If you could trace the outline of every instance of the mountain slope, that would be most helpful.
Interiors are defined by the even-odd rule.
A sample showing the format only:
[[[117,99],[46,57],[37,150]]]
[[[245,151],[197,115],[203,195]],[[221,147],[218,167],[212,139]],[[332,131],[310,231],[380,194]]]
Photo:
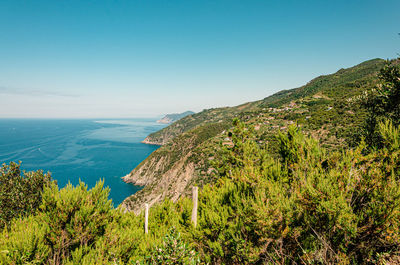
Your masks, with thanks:
[[[289,124],[297,123],[306,134],[310,134],[319,139],[326,148],[337,149],[343,147],[346,143],[351,142],[352,135],[350,128],[357,126],[364,120],[365,114],[355,102],[358,96],[375,85],[377,72],[383,67],[386,61],[379,59],[374,59],[347,69],[341,69],[336,73],[318,77],[301,87],[279,92],[262,100],[248,103],[234,107],[210,109],[186,117],[155,133],[148,136],[147,141],[163,145],[140,164],[129,174],[123,178],[125,182],[141,185],[146,185],[144,189],[126,199],[121,205],[126,209],[138,212],[146,202],[151,204],[159,202],[166,198],[177,199],[181,196],[189,193],[192,185],[201,185],[216,180],[212,163],[215,156],[222,145],[229,145],[230,141],[227,132],[231,126],[232,119],[236,117],[249,124],[253,125],[257,135],[259,144],[266,144],[270,149],[274,150],[274,135],[277,130],[285,130]]]
[[[208,109],[192,115],[187,116],[177,121],[166,127],[161,130],[151,134],[145,138],[144,143],[150,143],[154,144],[163,145],[167,143],[172,140],[176,136],[202,125],[214,123],[220,123],[232,118],[239,113],[244,110],[258,109],[257,108],[258,103],[254,102],[252,103],[248,103],[235,107],[229,107]]]

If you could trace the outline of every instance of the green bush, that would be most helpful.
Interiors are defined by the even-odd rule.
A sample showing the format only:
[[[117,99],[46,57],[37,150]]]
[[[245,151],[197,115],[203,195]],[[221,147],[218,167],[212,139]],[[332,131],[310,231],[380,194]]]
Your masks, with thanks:
[[[99,182],[92,190],[88,191],[86,186],[82,183],[75,188],[69,183],[64,189],[58,190],[57,184],[53,183],[44,188],[42,195],[42,203],[39,208],[37,215],[32,216],[25,220],[21,220],[15,223],[11,227],[10,231],[4,230],[3,236],[0,240],[0,245],[3,251],[7,255],[0,256],[9,263],[18,263],[21,259],[35,263],[39,260],[45,260],[52,263],[59,264],[66,260],[72,252],[82,246],[91,246],[105,233],[105,229],[111,220],[111,211],[112,207],[111,202],[107,200],[108,193],[108,189],[103,189],[103,183]],[[20,237],[16,235],[24,235]]]
[[[13,218],[22,217],[35,213],[41,202],[42,190],[50,183],[51,179],[50,174],[45,174],[41,171],[31,172],[21,172],[20,164],[12,162],[9,165],[3,164],[0,170],[0,229],[1,229],[10,222]]]
[[[252,145],[251,137],[237,136],[245,140],[241,144],[242,150],[230,149],[235,160],[224,159],[225,167],[232,167],[231,174],[224,177],[215,185],[204,189],[200,197],[200,217],[198,229],[194,234],[193,239],[204,260],[214,263],[235,264],[242,263],[317,263],[354,264],[376,263],[383,253],[398,256],[400,241],[399,223],[400,219],[399,150],[399,129],[387,122],[380,125],[380,133],[385,140],[383,147],[367,155],[363,153],[365,145],[360,145],[357,149],[339,153],[328,153],[313,139],[304,137],[295,127],[289,128],[287,133],[278,135],[280,146],[280,160],[275,160],[268,156],[263,148],[253,149],[251,153],[246,152],[247,146]],[[225,165],[229,161],[233,161],[232,165]],[[241,159],[237,158],[237,154],[242,154]],[[247,132],[240,130],[236,132]]]
[[[387,118],[391,119],[395,125],[400,125],[400,75],[399,60],[394,60],[392,61],[387,61],[386,65],[381,70],[379,74],[379,84],[373,89],[369,90],[363,99],[362,106],[366,109],[368,114],[363,127],[363,135],[366,141],[369,146],[380,146],[382,139],[379,134],[378,127],[379,122]]]
[[[0,264],[133,264],[141,261],[152,252],[155,246],[161,246],[165,235],[172,226],[187,231],[191,229],[190,218],[191,204],[189,200],[182,200],[177,203],[173,203],[168,200],[151,208],[150,213],[149,234],[145,235],[143,230],[144,220],[143,214],[137,216],[132,213],[124,213],[118,209],[113,209],[112,204],[108,197],[109,188],[104,188],[101,180],[91,191],[82,183],[75,187],[70,184],[62,189],[58,189],[57,185],[53,183],[44,189],[42,203],[35,215],[31,215],[24,219],[15,220],[8,228],[3,230],[0,239]],[[182,235],[179,242],[188,238]]]
[[[51,249],[51,259],[57,263],[61,263],[73,251],[81,246],[91,246],[104,234],[107,226],[111,222],[112,218],[111,212],[112,205],[108,198],[109,188],[103,189],[103,183],[101,180],[94,188],[88,191],[86,186],[81,182],[76,188],[69,184],[61,190],[54,184],[44,190],[43,195],[43,201],[39,211],[43,214],[38,215],[38,221],[46,225],[46,231],[44,237],[46,243]]]
[[[188,244],[183,241],[179,232],[178,232],[172,227],[163,239],[163,242],[161,246],[156,246],[150,251],[150,255],[145,258],[142,264],[163,264],[167,265],[171,264],[180,264],[184,265],[195,264],[199,264],[200,262],[198,255],[195,251],[188,246]]]

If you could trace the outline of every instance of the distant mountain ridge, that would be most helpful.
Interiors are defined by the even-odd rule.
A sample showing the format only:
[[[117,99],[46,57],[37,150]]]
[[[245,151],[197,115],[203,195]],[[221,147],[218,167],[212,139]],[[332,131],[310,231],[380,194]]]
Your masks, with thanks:
[[[195,113],[196,112],[191,111],[187,111],[182,113],[178,113],[168,114],[166,115],[161,119],[156,122],[164,124],[169,124],[174,122],[180,119],[189,115],[191,115]]]
[[[230,143],[227,134],[232,126],[232,118],[238,118],[254,128],[257,135],[258,143],[274,148],[274,135],[278,130],[285,131],[290,124],[297,124],[305,134],[311,135],[316,138],[328,149],[338,150],[345,145],[352,136],[351,129],[362,123],[365,118],[365,111],[359,107],[356,101],[359,96],[376,85],[377,73],[385,64],[385,60],[379,59],[374,59],[346,69],[341,69],[335,73],[317,77],[301,87],[288,90],[284,90],[258,101],[246,103],[235,107],[230,107],[209,109],[183,118],[157,132],[151,134],[145,139],[150,143],[155,143],[163,146],[154,152],[129,174],[123,178],[125,182],[146,186],[141,190],[128,198],[120,205],[128,211],[139,212],[145,203],[155,204],[167,198],[174,200],[189,194],[193,185],[202,186],[207,183],[215,181],[215,171],[212,162],[222,145]]]

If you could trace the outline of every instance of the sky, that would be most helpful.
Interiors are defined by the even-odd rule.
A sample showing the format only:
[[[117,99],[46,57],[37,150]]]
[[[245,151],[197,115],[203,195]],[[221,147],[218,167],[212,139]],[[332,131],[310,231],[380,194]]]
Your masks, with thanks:
[[[261,99],[281,90],[299,87],[318,75],[332,73],[341,68],[349,67],[373,58],[395,58],[400,52],[400,1],[340,0],[332,1],[224,0],[218,1],[176,0],[160,1],[146,0],[48,1],[0,0],[0,118],[114,118],[157,117],[164,114],[182,112],[187,110],[198,111],[212,107],[231,106]]]

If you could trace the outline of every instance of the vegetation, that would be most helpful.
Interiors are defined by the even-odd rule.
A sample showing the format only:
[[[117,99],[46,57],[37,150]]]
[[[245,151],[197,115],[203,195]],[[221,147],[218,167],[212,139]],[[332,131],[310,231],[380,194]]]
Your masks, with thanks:
[[[175,232],[171,233],[170,228],[174,226],[181,229],[190,227],[187,217],[191,208],[186,200],[176,205],[167,200],[162,204],[151,209],[150,222],[150,227],[151,234],[145,235],[143,229],[143,215],[137,216],[132,213],[124,213],[117,209],[112,208],[111,201],[107,199],[109,190],[103,187],[101,180],[91,191],[82,183],[75,187],[68,185],[60,191],[54,183],[44,188],[42,202],[37,213],[24,218],[14,219],[11,225],[2,231],[0,238],[0,264],[133,264],[137,262],[145,264],[154,260],[175,260],[178,254],[186,253],[188,260],[194,260],[196,254]],[[170,245],[176,243],[179,248],[174,250],[175,246]],[[157,255],[150,255],[157,252]]]
[[[155,247],[151,250],[150,255],[146,257],[145,262],[149,264],[200,264],[200,259],[196,256],[198,255],[194,250],[190,249],[186,243],[182,240],[180,234],[173,228],[171,228],[168,234],[164,237],[163,241],[163,245],[160,247]]]
[[[27,216],[35,213],[41,201],[41,193],[45,187],[50,183],[50,174],[45,174],[41,171],[31,172],[23,172],[21,175],[20,164],[11,162],[9,165],[3,164],[0,170],[0,230],[14,218]]]
[[[240,142],[241,148],[232,151],[230,160],[234,161],[229,177],[221,179],[217,185],[203,190],[199,225],[202,230],[196,241],[200,244],[202,250],[212,248],[204,254],[210,262],[231,264],[240,263],[311,263],[360,264],[377,262],[379,254],[395,255],[399,249],[399,202],[400,188],[398,187],[399,175],[395,148],[399,131],[389,121],[380,126],[380,132],[386,140],[385,147],[366,156],[361,153],[366,145],[360,145],[357,149],[339,153],[335,152],[330,154],[318,145],[315,140],[303,136],[296,127],[291,127],[286,134],[279,134],[280,150],[280,159],[272,159],[264,149],[260,148],[251,140]],[[236,163],[239,157],[241,164]]]
[[[372,146],[377,146],[382,144],[382,139],[378,132],[378,123],[388,116],[396,126],[400,124],[400,70],[398,65],[398,61],[388,61],[384,68],[381,69],[379,76],[380,82],[378,86],[366,92],[363,99],[362,104],[367,110],[368,112],[364,125],[364,131],[363,135],[365,138],[367,143]]]

